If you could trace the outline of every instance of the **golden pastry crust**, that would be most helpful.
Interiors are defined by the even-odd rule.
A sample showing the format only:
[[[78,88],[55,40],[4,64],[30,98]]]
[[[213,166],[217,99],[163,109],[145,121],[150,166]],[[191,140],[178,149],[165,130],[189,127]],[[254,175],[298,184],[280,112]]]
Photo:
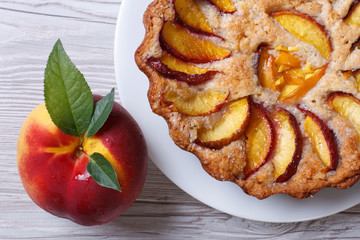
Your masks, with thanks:
[[[135,59],[138,66],[148,77],[150,83],[148,98],[153,112],[163,117],[168,123],[170,136],[179,147],[196,155],[199,159],[205,171],[213,177],[222,181],[231,181],[239,185],[245,193],[263,199],[275,194],[282,193],[298,198],[308,197],[326,187],[347,188],[354,184],[360,177],[360,162],[359,135],[352,124],[346,119],[335,113],[326,103],[327,94],[336,91],[342,91],[350,93],[359,98],[359,94],[354,80],[344,80],[340,73],[344,70],[356,68],[356,57],[349,58],[351,45],[360,37],[360,28],[353,28],[345,23],[342,19],[350,6],[345,0],[343,5],[325,0],[318,1],[302,0],[285,0],[233,1],[237,11],[232,14],[221,13],[205,1],[196,1],[208,19],[216,34],[222,37],[212,39],[216,44],[232,51],[231,56],[222,60],[197,65],[202,67],[220,70],[222,74],[217,74],[211,81],[195,86],[189,86],[185,83],[163,77],[147,63],[150,57],[160,58],[164,53],[159,41],[161,29],[166,21],[173,21],[176,17],[173,0],[156,0],[149,5],[143,20],[146,32],[144,40],[136,52]],[[173,105],[165,104],[160,94],[169,87],[176,89],[190,89],[195,92],[211,89],[230,92],[227,102],[251,95],[254,101],[262,103],[270,112],[274,112],[277,108],[282,107],[293,114],[299,124],[303,141],[302,155],[296,173],[285,183],[276,183],[274,176],[274,166],[271,159],[251,177],[244,179],[243,173],[246,162],[246,139],[244,135],[220,149],[210,149],[196,143],[198,129],[204,126],[209,126],[224,113],[220,111],[208,116],[187,116],[179,113]],[[286,105],[278,101],[279,92],[264,88],[259,83],[256,70],[257,49],[261,44],[266,43],[272,46],[297,46],[300,58],[311,56],[311,62],[319,68],[327,61],[318,55],[315,48],[303,42],[285,30],[270,17],[271,12],[279,10],[295,10],[309,15],[325,28],[330,37],[333,50],[325,75],[319,81],[298,103],[322,118],[334,133],[339,152],[339,164],[335,171],[328,171],[315,152],[304,129],[305,116],[298,110],[296,105]]]

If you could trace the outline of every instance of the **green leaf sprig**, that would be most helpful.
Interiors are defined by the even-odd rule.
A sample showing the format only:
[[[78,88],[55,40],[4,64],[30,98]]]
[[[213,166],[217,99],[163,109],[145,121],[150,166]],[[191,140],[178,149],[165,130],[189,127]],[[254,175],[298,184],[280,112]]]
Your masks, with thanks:
[[[69,135],[80,138],[81,146],[83,142],[82,135],[86,138],[94,136],[106,121],[112,109],[114,102],[114,88],[107,95],[97,102],[94,108],[94,102],[92,93],[82,73],[75,66],[65,51],[59,39],[55,44],[49,56],[44,76],[44,94],[46,107],[54,124],[63,132]],[[92,178],[100,185],[109,188],[121,191],[115,170],[109,161],[101,153],[94,153],[89,157],[89,162],[87,166],[87,170]]]

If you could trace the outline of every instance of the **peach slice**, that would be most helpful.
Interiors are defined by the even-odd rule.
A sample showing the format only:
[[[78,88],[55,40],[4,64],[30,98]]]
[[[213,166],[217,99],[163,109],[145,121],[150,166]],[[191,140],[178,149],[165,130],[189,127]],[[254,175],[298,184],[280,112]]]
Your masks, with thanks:
[[[345,23],[359,27],[360,25],[360,1],[356,0],[352,5],[347,15],[344,19],[344,21]]]
[[[296,120],[294,116],[290,113],[284,109],[280,109],[276,111],[274,118],[276,129],[276,140],[274,154],[272,160],[273,165],[274,163],[274,173],[275,181],[280,183],[288,181],[292,176],[296,173],[298,164],[300,160],[302,152],[302,139],[300,130]]]
[[[358,70],[353,71],[353,75],[356,81],[357,85],[357,89],[360,93],[360,69],[356,69]]]
[[[279,51],[283,51],[291,53],[292,52],[298,51],[300,49],[297,47],[286,47],[279,45],[280,46],[276,46],[275,49]]]
[[[310,90],[314,87],[321,78],[324,75],[328,65],[324,65],[324,66],[320,68],[315,70],[314,73],[307,74],[304,79],[304,82],[300,85],[287,85],[282,89],[280,93],[279,100],[283,102],[288,104],[292,104],[296,102],[302,97]]]
[[[344,79],[348,79],[353,76],[353,71],[351,70],[343,70],[345,71],[341,71],[342,75],[342,76]]]
[[[266,164],[271,157],[274,143],[275,139],[275,134],[273,124],[268,116],[267,112],[261,105],[254,103],[252,107],[251,116],[250,121],[245,134],[247,138],[246,143],[246,165],[244,169],[244,180],[250,177],[259,170],[262,166]]]
[[[297,108],[303,112],[306,116],[304,127],[305,132],[309,135],[313,147],[317,153],[319,157],[328,170],[335,170],[338,164],[338,150],[334,135],[325,122],[313,113],[300,107]]]
[[[278,46],[277,49],[286,49],[286,51],[281,50],[279,56],[276,58],[269,53],[270,48],[266,45],[260,45],[258,52],[257,67],[257,71],[260,84],[264,87],[269,88],[275,91],[281,90],[284,87],[285,83],[291,85],[299,85],[303,83],[305,75],[301,67],[301,61],[296,55],[290,54],[288,48]]]
[[[226,112],[223,116],[221,120],[214,125],[212,129],[199,129],[198,134],[198,138],[196,141],[197,143],[206,147],[215,149],[219,149],[229,144],[239,138],[245,131],[251,116],[251,101],[250,97],[245,97],[238,100],[232,102],[228,104]]]
[[[182,61],[176,58],[169,54],[168,54],[158,59],[151,56],[148,60],[148,64],[154,69],[162,75],[167,78],[174,79],[178,81],[185,82],[190,85],[195,85],[203,83],[212,79],[219,72],[211,69],[204,69]]]
[[[284,76],[282,76],[276,80],[275,85],[277,89],[281,89],[286,83],[285,78],[284,80]]]
[[[357,90],[360,91],[360,69],[356,69],[354,70],[342,71],[343,77],[343,78],[348,79],[352,76],[355,79],[357,87]]]
[[[165,103],[174,105],[179,113],[190,116],[198,116],[207,115],[220,110],[225,103],[229,95],[229,92],[210,91],[206,91],[199,93],[194,93],[189,91],[185,91],[180,93],[172,88],[168,88],[167,90],[162,93],[162,98]]]
[[[285,71],[283,75],[285,80],[287,84],[292,85],[299,85],[303,84],[303,83],[305,79],[306,74],[303,70],[302,68],[292,68],[294,69],[290,69],[286,71]]]
[[[231,0],[208,0],[212,3],[222,12],[227,13],[233,13],[237,10],[236,9],[233,4]]]
[[[275,63],[279,65],[284,65],[293,68],[297,68],[301,67],[301,61],[297,56],[284,51],[280,51],[280,52],[279,56],[275,59]]]
[[[301,40],[315,47],[325,59],[329,60],[332,50],[331,42],[323,26],[322,26],[312,18],[306,14],[294,11],[286,10],[271,13],[271,17],[275,19],[288,31],[294,35]]]
[[[329,106],[330,106],[338,113],[343,117],[349,120],[354,126],[359,133],[360,135],[360,100],[355,97],[351,94],[350,93],[338,92],[334,92],[330,94],[328,101]]]
[[[275,61],[275,57],[267,52],[270,50],[269,46],[265,45],[260,45],[258,49],[257,56],[258,54],[257,65],[257,70],[259,81],[261,86],[271,89],[275,91],[277,90],[275,83],[277,79],[277,71],[276,66],[274,62]]]
[[[279,73],[281,73],[290,69],[292,68],[289,66],[283,65],[279,65],[278,72]]]
[[[196,31],[197,32],[201,32],[210,34],[214,34],[213,30],[209,24],[205,16],[194,0],[174,0],[174,4],[176,13],[181,22],[187,26],[192,30]]]
[[[166,21],[164,25],[160,35],[160,43],[162,48],[174,56],[186,62],[203,63],[221,60],[226,58],[231,55],[231,51],[222,47],[217,46],[210,41],[206,39],[202,36],[198,34],[192,33],[184,27],[177,23]]]

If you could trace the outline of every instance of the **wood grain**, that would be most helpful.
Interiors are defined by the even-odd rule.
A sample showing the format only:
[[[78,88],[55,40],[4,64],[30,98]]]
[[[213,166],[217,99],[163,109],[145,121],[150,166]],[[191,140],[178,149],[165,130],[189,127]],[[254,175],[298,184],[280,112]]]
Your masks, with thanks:
[[[113,58],[114,33],[117,14],[121,1],[81,0],[62,1],[48,0],[22,0],[8,1],[2,0],[0,6],[0,148],[0,239],[136,239],[288,239],[354,239],[360,237],[360,205],[338,214],[318,220],[300,223],[280,224],[256,222],[227,215],[202,204],[185,193],[172,183],[150,162],[148,175],[144,189],[136,202],[120,217],[107,225],[92,227],[83,227],[66,220],[55,217],[43,211],[30,200],[23,188],[17,172],[16,159],[16,147],[17,137],[22,123],[30,111],[43,100],[43,73],[48,55],[54,42],[60,38],[72,59],[84,74],[94,93],[105,94],[115,85]]]

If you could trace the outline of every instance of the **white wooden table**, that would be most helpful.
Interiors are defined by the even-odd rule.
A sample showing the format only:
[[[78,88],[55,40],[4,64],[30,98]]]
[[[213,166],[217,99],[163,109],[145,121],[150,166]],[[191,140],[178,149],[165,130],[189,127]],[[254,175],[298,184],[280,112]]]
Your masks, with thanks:
[[[122,0],[0,0],[0,239],[115,239],[293,239],[347,239],[360,238],[360,205],[338,214],[318,220],[300,223],[280,224],[256,222],[227,215],[202,204],[185,193],[171,182],[150,162],[146,183],[142,193],[137,200],[123,215],[107,225],[92,227],[79,226],[67,220],[55,217],[43,211],[32,202],[25,192],[19,178],[16,163],[16,149],[17,137],[22,123],[29,112],[43,100],[43,74],[47,58],[55,41],[60,38],[74,62],[84,74],[94,93],[106,94],[115,84],[113,57],[113,46],[116,18]],[[121,102],[117,95],[117,100]]]

